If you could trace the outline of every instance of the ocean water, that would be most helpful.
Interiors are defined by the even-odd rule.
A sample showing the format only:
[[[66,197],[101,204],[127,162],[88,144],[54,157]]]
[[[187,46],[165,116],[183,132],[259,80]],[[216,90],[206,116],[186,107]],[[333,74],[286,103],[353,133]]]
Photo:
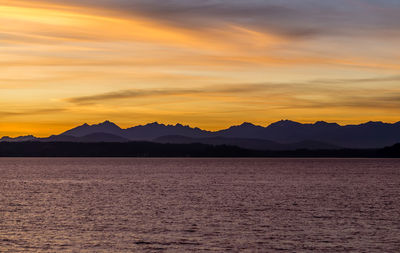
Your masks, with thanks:
[[[366,159],[119,159],[97,158],[85,159],[1,158],[0,163],[0,252],[226,252],[400,252],[400,160]]]

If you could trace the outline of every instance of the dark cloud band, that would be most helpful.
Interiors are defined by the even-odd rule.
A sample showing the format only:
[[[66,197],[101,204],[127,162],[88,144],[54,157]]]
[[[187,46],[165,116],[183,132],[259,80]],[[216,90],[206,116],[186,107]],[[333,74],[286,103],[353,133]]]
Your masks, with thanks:
[[[122,15],[139,15],[162,22],[192,29],[203,29],[220,27],[227,24],[239,25],[267,31],[290,37],[306,37],[320,35],[324,35],[368,33],[390,32],[396,34],[400,25],[400,2],[389,0],[359,0],[355,1],[343,0],[330,1],[310,0],[299,1],[287,0],[276,1],[270,0],[169,0],[162,1],[154,0],[73,0],[68,2],[91,7],[100,8],[117,11]],[[65,1],[57,0],[47,0],[53,2],[65,3]]]

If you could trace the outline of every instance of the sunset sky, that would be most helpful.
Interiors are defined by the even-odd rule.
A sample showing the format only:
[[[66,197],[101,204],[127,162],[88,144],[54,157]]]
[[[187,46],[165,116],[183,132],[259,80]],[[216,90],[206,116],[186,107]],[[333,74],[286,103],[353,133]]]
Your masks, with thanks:
[[[60,0],[36,1],[0,0],[0,136],[14,136],[30,134],[41,136],[58,133],[83,123],[98,123],[108,119],[123,127],[127,127],[156,121],[167,124],[183,123],[209,130],[216,130],[247,121],[264,126],[284,118],[307,123],[322,120],[344,124],[378,121],[395,122],[400,120],[400,0],[338,0],[332,1],[310,0]]]

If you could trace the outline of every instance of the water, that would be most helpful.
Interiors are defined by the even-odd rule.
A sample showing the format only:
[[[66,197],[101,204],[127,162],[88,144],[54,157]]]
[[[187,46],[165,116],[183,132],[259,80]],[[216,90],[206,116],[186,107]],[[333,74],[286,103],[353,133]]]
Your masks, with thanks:
[[[192,252],[220,252],[224,251],[237,252],[400,252],[400,160],[358,159],[74,159],[27,159],[2,158],[0,164],[0,252]]]

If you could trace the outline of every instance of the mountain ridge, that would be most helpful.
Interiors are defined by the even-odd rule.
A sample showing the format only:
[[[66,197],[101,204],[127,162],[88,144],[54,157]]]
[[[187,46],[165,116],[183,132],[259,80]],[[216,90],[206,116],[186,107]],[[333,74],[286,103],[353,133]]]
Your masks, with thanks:
[[[78,138],[74,141],[84,138],[89,139],[94,142],[107,141],[153,141],[159,138],[169,136],[180,136],[193,139],[216,138],[225,138],[226,143],[217,143],[222,144],[234,143],[234,139],[251,139],[255,142],[269,141],[282,145],[305,142],[313,143],[314,147],[317,143],[333,147],[354,148],[379,148],[392,145],[396,143],[400,142],[400,122],[392,123],[386,123],[379,121],[371,121],[359,124],[345,125],[340,125],[336,123],[330,123],[323,121],[318,121],[314,123],[303,123],[287,120],[283,120],[273,123],[265,127],[246,122],[240,125],[235,125],[228,128],[216,131],[209,131],[198,128],[180,124],[170,125],[161,124],[157,122],[150,123],[145,125],[139,125],[123,129],[116,124],[110,121],[90,125],[86,123],[66,131],[58,135],[47,137],[54,140],[66,138],[68,136]],[[0,142],[42,141],[47,138],[37,138],[33,136],[24,136],[15,138],[5,137],[1,138]],[[113,135],[107,137],[95,139],[92,135],[92,138],[84,137],[93,134]],[[309,148],[313,147],[306,145],[300,147]]]

